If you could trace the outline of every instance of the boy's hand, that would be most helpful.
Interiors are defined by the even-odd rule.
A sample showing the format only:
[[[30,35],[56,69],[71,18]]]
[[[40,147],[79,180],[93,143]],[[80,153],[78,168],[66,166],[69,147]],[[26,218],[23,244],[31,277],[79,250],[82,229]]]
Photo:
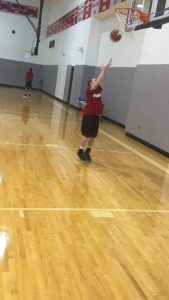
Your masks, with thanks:
[[[102,65],[100,68],[102,69],[100,70],[107,70],[112,64],[112,59],[110,59],[110,60],[106,65]]]

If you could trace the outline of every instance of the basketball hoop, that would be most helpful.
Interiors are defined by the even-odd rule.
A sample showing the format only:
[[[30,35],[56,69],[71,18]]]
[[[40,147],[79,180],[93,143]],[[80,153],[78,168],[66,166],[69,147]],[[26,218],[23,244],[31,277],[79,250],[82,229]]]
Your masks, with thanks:
[[[139,9],[130,7],[128,8],[122,7],[124,8],[117,8],[115,9],[116,15],[120,25],[120,29],[119,30],[122,36],[132,36],[133,33],[136,26],[138,25],[139,21],[145,23],[149,21],[150,14],[149,13],[140,11]]]

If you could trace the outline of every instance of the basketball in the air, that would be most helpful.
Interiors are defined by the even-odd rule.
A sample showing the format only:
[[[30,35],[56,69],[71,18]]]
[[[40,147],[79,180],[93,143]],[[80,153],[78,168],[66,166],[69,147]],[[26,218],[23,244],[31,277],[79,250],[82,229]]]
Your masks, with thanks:
[[[116,29],[114,30],[110,33],[110,38],[113,42],[117,42],[121,40],[122,37],[119,31],[119,30]]]

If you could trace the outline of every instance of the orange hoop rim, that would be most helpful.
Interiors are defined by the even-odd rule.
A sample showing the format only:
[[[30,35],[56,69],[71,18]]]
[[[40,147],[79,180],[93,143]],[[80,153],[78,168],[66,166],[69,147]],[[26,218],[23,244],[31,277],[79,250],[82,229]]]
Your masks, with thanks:
[[[116,8],[115,11],[117,13],[123,15],[132,17],[136,16],[140,17],[142,13],[139,9],[130,7],[118,7],[120,8]],[[130,11],[133,11],[133,13],[130,13]]]

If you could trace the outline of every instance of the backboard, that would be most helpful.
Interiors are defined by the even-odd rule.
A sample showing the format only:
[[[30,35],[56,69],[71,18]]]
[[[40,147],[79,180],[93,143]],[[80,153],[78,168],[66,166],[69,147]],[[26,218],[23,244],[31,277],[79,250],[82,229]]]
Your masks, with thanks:
[[[140,20],[136,25],[135,30],[138,30],[152,27],[157,29],[161,29],[163,24],[165,24],[169,22],[169,0],[132,0],[131,3],[131,7],[140,9],[141,11],[150,13],[150,17],[149,22],[145,23],[142,23]]]

